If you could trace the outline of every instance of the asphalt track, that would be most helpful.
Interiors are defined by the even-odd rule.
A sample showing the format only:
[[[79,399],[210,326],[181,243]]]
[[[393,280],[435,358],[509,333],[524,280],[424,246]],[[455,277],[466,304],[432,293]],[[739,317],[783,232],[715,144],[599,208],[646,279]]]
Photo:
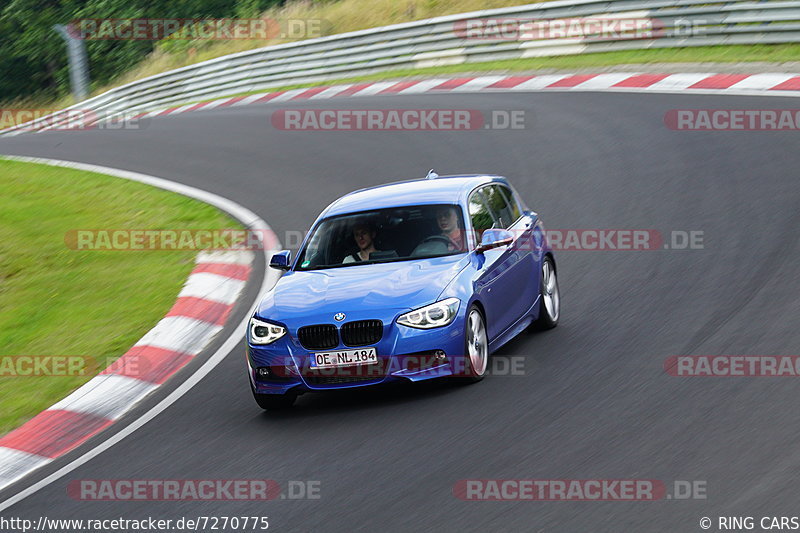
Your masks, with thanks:
[[[702,515],[799,515],[796,474],[800,466],[800,411],[796,408],[800,381],[790,378],[682,378],[667,376],[662,366],[668,355],[753,354],[791,355],[800,353],[799,247],[800,205],[798,133],[786,132],[675,132],[664,127],[663,114],[671,108],[791,108],[796,101],[787,98],[573,92],[365,97],[357,100],[289,103],[282,107],[431,108],[526,110],[526,129],[509,131],[429,132],[286,132],[273,129],[268,118],[278,104],[200,112],[154,119],[145,131],[52,133],[0,139],[0,153],[67,159],[138,171],[182,182],[225,196],[260,214],[278,233],[305,229],[329,202],[352,189],[423,174],[433,166],[439,173],[488,172],[507,175],[550,228],[643,228],[704,231],[703,250],[571,251],[557,254],[563,303],[561,326],[549,332],[522,335],[494,356],[500,361],[524,355],[523,376],[492,376],[477,385],[463,387],[438,384],[301,397],[294,410],[285,414],[264,414],[254,405],[246,383],[242,349],[232,352],[210,375],[168,410],[113,448],[5,512],[4,516],[66,518],[173,518],[201,515],[269,515],[272,531],[698,531]],[[457,480],[478,478],[698,480],[707,482],[707,499],[646,502],[463,502],[452,495]],[[265,502],[77,502],[66,495],[70,479],[229,479],[320,480],[321,499]],[[72,454],[47,467],[48,473],[76,455]]]

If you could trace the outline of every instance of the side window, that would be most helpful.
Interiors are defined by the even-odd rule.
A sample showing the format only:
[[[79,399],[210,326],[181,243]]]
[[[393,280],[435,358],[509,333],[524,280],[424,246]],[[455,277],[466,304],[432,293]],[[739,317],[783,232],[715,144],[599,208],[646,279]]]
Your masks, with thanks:
[[[486,197],[493,214],[498,220],[498,228],[507,229],[517,220],[518,216],[514,216],[513,212],[502,190],[502,187],[498,185],[492,185],[482,189]]]
[[[503,186],[499,186],[500,189],[504,195],[508,202],[509,209],[512,216],[512,225],[521,215],[521,211],[519,207],[518,203],[513,194],[511,190]]]
[[[493,227],[494,220],[485,202],[481,191],[474,191],[470,197],[469,202],[469,214],[477,242],[480,243],[484,231]]]

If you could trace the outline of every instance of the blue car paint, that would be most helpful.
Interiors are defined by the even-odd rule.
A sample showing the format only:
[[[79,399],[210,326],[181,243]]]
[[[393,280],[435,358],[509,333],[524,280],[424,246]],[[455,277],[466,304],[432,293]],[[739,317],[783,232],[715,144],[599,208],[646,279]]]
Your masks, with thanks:
[[[416,381],[452,375],[463,370],[464,338],[466,314],[474,303],[481,308],[486,320],[490,352],[496,351],[538,318],[541,263],[546,255],[553,256],[544,238],[544,230],[537,214],[531,211],[505,178],[498,176],[472,175],[395,183],[356,191],[333,202],[318,217],[306,239],[324,218],[377,209],[416,205],[457,204],[462,208],[468,236],[473,234],[468,208],[468,197],[476,188],[495,183],[509,187],[519,204],[523,214],[511,228],[514,238],[511,245],[478,253],[473,251],[450,256],[306,271],[298,271],[296,261],[257,307],[253,317],[286,327],[288,333],[270,345],[253,345],[247,333],[247,359],[251,385],[258,394],[275,394],[367,386],[401,380]],[[326,385],[308,383],[296,369],[305,366],[312,352],[302,347],[297,339],[297,329],[304,325],[336,323],[332,317],[339,312],[346,315],[345,322],[378,318],[383,324],[383,337],[374,346],[382,363],[390,369],[386,375],[353,383]],[[455,320],[448,326],[426,330],[399,325],[396,320],[403,313],[451,297],[461,301]],[[448,356],[448,363],[420,370],[405,369],[406,355],[442,349]],[[253,371],[258,367],[288,365],[290,374],[281,380],[262,379]],[[340,345],[327,351],[347,349],[340,340]],[[478,244],[473,241],[468,244],[471,251]]]

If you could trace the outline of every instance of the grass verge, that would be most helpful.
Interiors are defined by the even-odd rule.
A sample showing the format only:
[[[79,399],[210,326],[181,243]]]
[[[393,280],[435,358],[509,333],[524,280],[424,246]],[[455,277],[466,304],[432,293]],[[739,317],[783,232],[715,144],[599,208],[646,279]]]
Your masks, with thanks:
[[[215,208],[194,200],[139,183],[93,173],[49,166],[0,160],[0,279],[0,368],[7,371],[0,374],[0,435],[22,424],[90,379],[91,375],[67,376],[8,376],[18,366],[15,356],[82,356],[96,362],[101,369],[121,355],[166,314],[193,267],[196,251],[74,251],[65,245],[65,233],[75,229],[200,229],[241,228],[239,224]]]

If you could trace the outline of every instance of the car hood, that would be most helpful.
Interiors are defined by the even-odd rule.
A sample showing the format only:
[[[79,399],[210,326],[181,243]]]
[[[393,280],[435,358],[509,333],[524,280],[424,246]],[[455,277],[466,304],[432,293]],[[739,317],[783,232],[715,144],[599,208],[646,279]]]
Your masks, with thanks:
[[[434,302],[450,282],[468,263],[468,257],[463,254],[454,256],[376,264],[360,265],[309,271],[295,271],[287,272],[261,302],[256,315],[261,318],[289,323],[296,319],[313,320],[318,318],[322,322],[330,322],[333,314],[342,312],[347,314],[349,319],[357,319],[360,315],[378,317],[375,312],[380,310],[391,315],[393,311],[409,309]]]

